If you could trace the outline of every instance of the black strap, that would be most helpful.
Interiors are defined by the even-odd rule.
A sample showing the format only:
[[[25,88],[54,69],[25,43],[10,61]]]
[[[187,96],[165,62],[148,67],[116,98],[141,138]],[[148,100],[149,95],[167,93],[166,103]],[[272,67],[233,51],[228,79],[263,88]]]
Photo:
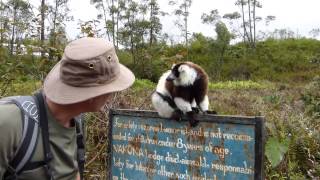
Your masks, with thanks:
[[[173,109],[177,109],[177,107],[175,103],[172,99],[171,97],[163,95],[163,94],[157,91],[156,92],[164,101],[168,102],[168,103]]]
[[[47,178],[49,178],[49,180],[52,180],[53,178],[52,171],[49,164],[53,157],[52,153],[50,149],[49,138],[49,134],[48,121],[46,115],[46,111],[44,103],[44,99],[42,94],[43,93],[39,92],[35,94],[35,100],[38,102],[36,103],[40,112],[39,111],[40,120],[41,132],[43,141],[44,151],[44,160],[45,164],[44,166],[46,170]]]
[[[7,168],[3,178],[5,180],[17,180],[18,176],[18,175],[15,169],[9,165]]]
[[[83,180],[84,169],[85,161],[85,147],[84,143],[83,128],[83,118],[78,118],[80,119],[75,119],[75,123],[77,136],[77,158],[79,171],[80,175],[80,179]]]

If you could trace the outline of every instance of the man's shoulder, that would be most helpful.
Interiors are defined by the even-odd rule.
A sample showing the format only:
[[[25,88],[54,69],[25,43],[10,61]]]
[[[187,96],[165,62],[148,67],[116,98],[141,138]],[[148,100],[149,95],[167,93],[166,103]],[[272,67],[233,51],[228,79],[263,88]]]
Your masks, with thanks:
[[[15,104],[11,103],[0,103],[0,180],[3,175],[8,163],[13,157],[16,150],[19,147],[21,139],[22,133],[22,127],[21,112],[20,110]]]
[[[0,136],[6,137],[9,139],[14,138],[16,142],[20,137],[22,133],[22,129],[21,110],[14,104],[0,104]]]
[[[5,127],[15,128],[19,128],[19,127],[21,123],[21,111],[15,104],[11,103],[8,103],[4,104],[0,104],[0,127],[4,128]]]

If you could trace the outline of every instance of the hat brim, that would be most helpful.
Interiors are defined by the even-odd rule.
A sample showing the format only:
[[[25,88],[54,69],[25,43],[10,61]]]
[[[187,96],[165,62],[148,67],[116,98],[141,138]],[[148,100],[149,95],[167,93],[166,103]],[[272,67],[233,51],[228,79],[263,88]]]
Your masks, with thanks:
[[[60,104],[72,104],[80,102],[108,93],[120,91],[126,89],[132,85],[135,81],[135,77],[133,73],[126,67],[120,63],[120,74],[118,78],[107,84],[99,86],[89,87],[76,87],[68,85],[62,82],[60,78],[60,67],[61,63],[59,61],[49,73],[46,78],[44,82],[44,92],[47,98],[48,98],[55,103]]]

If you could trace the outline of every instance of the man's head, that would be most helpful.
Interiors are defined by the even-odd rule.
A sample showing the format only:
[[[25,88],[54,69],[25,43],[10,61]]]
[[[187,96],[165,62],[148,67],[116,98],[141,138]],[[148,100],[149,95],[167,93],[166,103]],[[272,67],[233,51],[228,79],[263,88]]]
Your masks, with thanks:
[[[57,104],[72,104],[89,100],[101,99],[101,97],[106,97],[114,92],[123,90],[129,87],[133,84],[135,78],[132,72],[127,68],[121,64],[120,64],[114,48],[112,44],[103,39],[97,38],[82,38],[69,43],[66,47],[61,61],[55,65],[46,78],[44,84],[44,93],[48,99]]]

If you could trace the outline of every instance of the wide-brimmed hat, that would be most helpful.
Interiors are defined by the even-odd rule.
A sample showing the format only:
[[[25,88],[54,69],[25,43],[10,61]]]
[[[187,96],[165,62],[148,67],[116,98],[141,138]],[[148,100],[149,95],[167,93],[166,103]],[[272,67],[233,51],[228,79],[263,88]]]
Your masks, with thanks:
[[[104,39],[98,38],[83,38],[70,42],[66,47],[62,59],[52,69],[47,76],[44,82],[44,92],[47,98],[58,104],[72,104],[83,101],[105,94],[123,90],[131,86],[135,80],[135,76],[128,68],[121,64],[120,64],[113,45]]]

